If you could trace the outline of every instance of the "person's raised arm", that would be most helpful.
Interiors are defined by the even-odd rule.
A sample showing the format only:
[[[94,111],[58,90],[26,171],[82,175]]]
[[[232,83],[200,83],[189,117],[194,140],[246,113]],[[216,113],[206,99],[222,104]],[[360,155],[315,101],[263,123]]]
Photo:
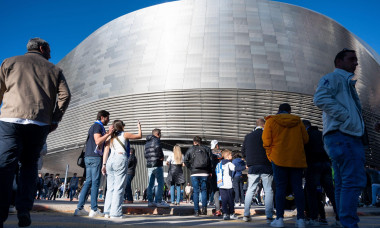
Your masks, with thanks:
[[[137,126],[138,128],[138,134],[132,134],[128,132],[125,132],[124,134],[124,138],[127,139],[141,139],[142,137],[141,125],[139,121],[138,122]]]

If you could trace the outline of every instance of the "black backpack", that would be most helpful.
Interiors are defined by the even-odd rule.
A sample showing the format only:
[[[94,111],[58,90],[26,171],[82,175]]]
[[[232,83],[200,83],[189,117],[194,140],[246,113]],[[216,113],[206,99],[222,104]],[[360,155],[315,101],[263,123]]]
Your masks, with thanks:
[[[191,162],[192,169],[209,169],[211,163],[210,158],[208,152],[204,147],[200,146],[195,146],[195,147],[192,154],[192,164]]]

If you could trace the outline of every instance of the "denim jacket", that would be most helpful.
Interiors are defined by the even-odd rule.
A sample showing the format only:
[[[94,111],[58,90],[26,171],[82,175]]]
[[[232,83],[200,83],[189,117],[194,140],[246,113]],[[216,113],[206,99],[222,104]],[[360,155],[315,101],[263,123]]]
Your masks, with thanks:
[[[355,88],[356,80],[352,80],[354,74],[341,69],[335,69],[334,72],[328,74],[321,78],[314,96],[314,104],[318,107],[323,110],[323,135],[331,131],[339,130],[340,132],[359,137],[363,136],[364,132],[364,123],[362,115],[362,110],[359,98]]]

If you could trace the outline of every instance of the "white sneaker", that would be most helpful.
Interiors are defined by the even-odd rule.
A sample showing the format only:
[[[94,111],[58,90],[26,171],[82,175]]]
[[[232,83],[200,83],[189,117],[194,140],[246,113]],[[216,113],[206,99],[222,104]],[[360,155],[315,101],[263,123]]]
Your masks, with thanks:
[[[230,219],[233,220],[237,220],[239,218],[235,215],[237,214],[232,214],[231,216],[230,214]]]
[[[249,216],[244,216],[243,219],[244,222],[247,222],[251,221],[251,217]]]
[[[110,219],[110,215],[107,213],[108,214],[104,214],[104,217],[108,219],[109,217]]]
[[[89,214],[89,217],[102,217],[105,215],[99,210],[101,209],[99,209],[95,211],[91,210]]]
[[[148,207],[157,207],[157,204],[154,202],[148,202]]]
[[[223,216],[223,220],[230,220],[230,216],[228,214],[224,214]]]
[[[74,216],[86,216],[90,214],[84,209],[79,209],[77,208],[74,213]]]
[[[295,222],[295,227],[304,228],[305,228],[305,220],[303,219],[297,219],[296,224]],[[312,219],[311,221],[313,221]]]
[[[157,205],[157,208],[170,208],[170,205],[168,204],[164,201],[163,201],[160,203],[155,204]]]
[[[274,220],[273,220],[270,225],[272,227],[284,227],[284,225],[283,218],[278,218]]]

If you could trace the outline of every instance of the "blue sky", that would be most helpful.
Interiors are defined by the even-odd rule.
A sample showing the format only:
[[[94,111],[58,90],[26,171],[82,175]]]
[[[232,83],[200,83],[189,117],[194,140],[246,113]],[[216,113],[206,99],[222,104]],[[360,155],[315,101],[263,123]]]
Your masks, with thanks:
[[[0,27],[1,31],[0,42],[0,63],[6,58],[11,56],[24,54],[26,51],[26,44],[28,39],[34,37],[40,37],[48,41],[51,47],[52,62],[57,63],[66,55],[88,36],[97,29],[112,20],[133,11],[150,6],[171,1],[148,0],[111,0],[107,1],[103,0],[41,0],[37,1],[21,0],[0,0]],[[366,42],[378,53],[380,53],[380,0],[374,0],[278,0],[278,1],[304,7],[315,11],[325,15],[333,19],[358,36]]]

